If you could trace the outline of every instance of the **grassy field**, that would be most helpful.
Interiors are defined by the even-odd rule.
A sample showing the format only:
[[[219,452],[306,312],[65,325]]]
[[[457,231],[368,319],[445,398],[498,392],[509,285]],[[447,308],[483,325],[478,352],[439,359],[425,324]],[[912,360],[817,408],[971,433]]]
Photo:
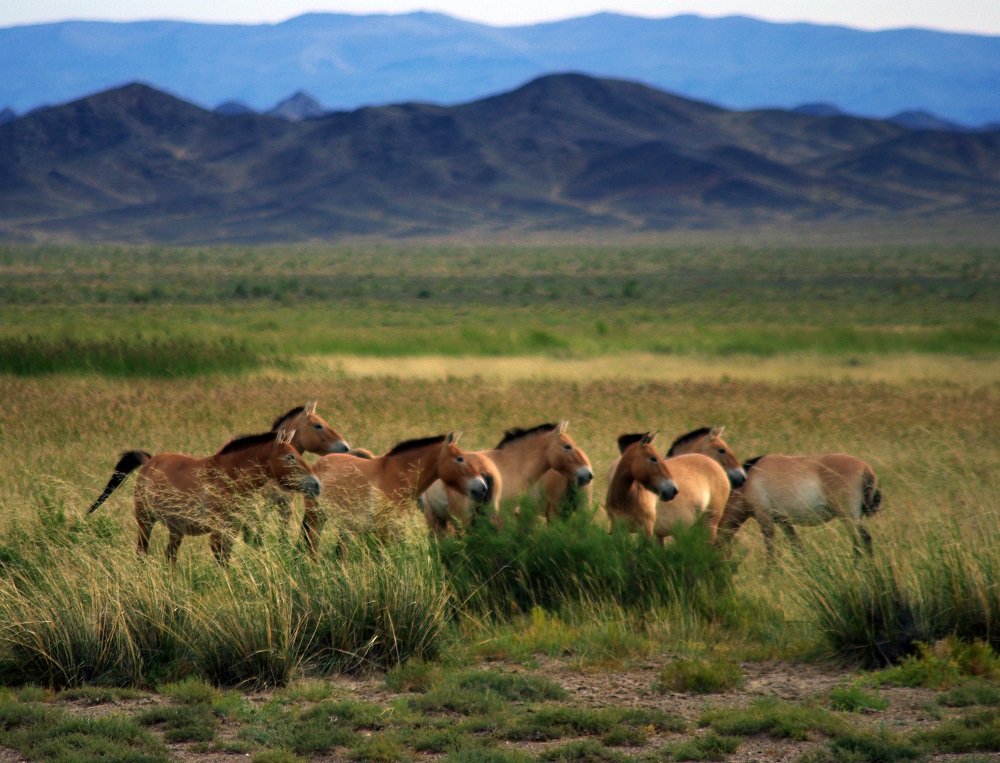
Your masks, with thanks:
[[[1000,645],[1000,454],[996,433],[1000,424],[1000,250],[960,248],[743,249],[317,249],[184,250],[5,247],[0,262],[0,682],[0,745],[33,760],[86,760],[89,748],[123,761],[249,754],[262,762],[326,758],[380,761],[713,760],[885,761],[1000,752],[995,646]],[[275,415],[310,399],[348,441],[380,452],[403,439],[463,428],[463,447],[492,447],[505,429],[564,418],[595,466],[597,504],[559,523],[509,523],[500,535],[481,530],[436,546],[413,515],[349,539],[338,556],[329,527],[319,563],[304,556],[272,515],[263,550],[237,543],[231,567],[217,568],[203,538],[185,541],[176,573],[163,564],[164,530],[157,528],[149,562],[134,559],[130,482],[89,520],[82,517],[125,448],[208,454],[236,434],[266,430]],[[720,423],[737,455],[847,451],[873,465],[886,499],[870,523],[876,555],[858,561],[846,533],[834,524],[801,531],[807,549],[768,565],[756,526],[743,529],[729,558],[691,532],[662,552],[639,539],[607,532],[601,503],[618,433],[659,429],[662,447],[684,431]],[[481,575],[484,563],[504,559],[497,574]]]

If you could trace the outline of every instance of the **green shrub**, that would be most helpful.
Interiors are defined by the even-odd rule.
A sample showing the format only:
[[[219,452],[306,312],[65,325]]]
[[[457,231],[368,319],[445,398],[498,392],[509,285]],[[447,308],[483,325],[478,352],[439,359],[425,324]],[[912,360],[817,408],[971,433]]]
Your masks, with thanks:
[[[714,693],[722,693],[742,686],[744,679],[743,673],[739,665],[730,660],[718,658],[708,659],[678,659],[663,668],[653,688],[660,692],[687,692],[703,694]]]
[[[750,736],[758,734],[765,734],[778,739],[806,740],[816,733],[828,736],[840,735],[850,729],[849,724],[826,709],[812,705],[797,705],[769,698],[752,701],[746,708],[710,710],[699,719],[699,725],[709,726],[719,734],[733,736]]]
[[[830,693],[830,707],[835,710],[850,712],[863,712],[875,710],[885,710],[889,705],[888,700],[881,697],[875,692],[869,692],[857,684],[836,686]]]
[[[711,730],[688,740],[667,745],[661,749],[659,757],[664,760],[681,761],[723,761],[736,752],[742,740],[738,737],[722,736]]]

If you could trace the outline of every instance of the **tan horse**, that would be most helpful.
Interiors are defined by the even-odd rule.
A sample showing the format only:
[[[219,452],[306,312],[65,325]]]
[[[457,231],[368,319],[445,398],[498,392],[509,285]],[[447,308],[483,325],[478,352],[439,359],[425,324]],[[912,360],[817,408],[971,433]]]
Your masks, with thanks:
[[[503,492],[503,478],[495,463],[485,456],[476,452],[466,452],[466,458],[469,464],[485,481],[488,489],[486,495],[478,499],[472,498],[463,493],[447,487],[441,487],[446,495],[446,503],[443,510],[430,508],[424,499],[435,485],[445,485],[439,480],[434,483],[429,490],[417,499],[418,506],[422,509],[429,529],[436,535],[444,535],[450,528],[456,532],[460,527],[467,529],[480,517],[488,517],[498,526],[500,502]]]
[[[769,557],[773,558],[775,526],[779,525],[797,547],[801,542],[795,531],[795,525],[818,525],[840,517],[850,529],[857,548],[858,538],[870,554],[872,547],[871,535],[861,523],[863,518],[879,511],[882,498],[873,469],[862,460],[848,454],[829,454],[806,456],[792,456],[772,454],[758,457],[744,463],[747,479],[745,484],[732,492],[719,528],[729,538],[752,516],[757,520],[763,534]]]
[[[494,449],[475,452],[493,464],[501,477],[504,498],[523,496],[547,471],[552,471],[565,481],[570,481],[579,486],[589,485],[593,479],[593,472],[588,458],[566,433],[569,421],[563,420],[557,424],[547,423],[528,429],[516,428],[506,431],[503,438]],[[421,503],[428,517],[444,518],[458,514],[462,516],[469,514],[470,510],[464,497],[449,490],[438,480],[421,497]],[[549,505],[545,513],[549,516]]]
[[[677,488],[677,496],[666,501],[659,500],[655,508],[655,535],[662,542],[671,532],[671,528],[678,523],[687,528],[699,522],[707,529],[710,539],[714,542],[730,493],[730,483],[736,481],[742,484],[746,476],[732,452],[721,438],[722,428],[704,428],[688,433],[675,440],[668,452],[665,462]],[[612,466],[612,473],[617,465],[616,461]]]
[[[176,453],[162,453],[154,456],[144,451],[129,451],[123,454],[102,494],[88,510],[88,514],[96,510],[134,469],[139,469],[135,490],[135,515],[138,527],[137,552],[147,553],[151,532],[156,521],[163,521],[170,533],[166,556],[174,564],[184,535],[210,534],[211,550],[220,563],[226,563],[232,547],[232,532],[244,522],[237,499],[259,489],[271,479],[285,488],[315,497],[319,493],[321,486],[313,471],[290,443],[295,432],[282,430],[234,439],[209,458],[198,458]]]
[[[295,432],[290,444],[301,454],[308,452],[320,455],[349,452],[350,447],[343,437],[324,420],[316,414],[317,401],[312,401],[292,409],[275,419],[271,428],[274,433],[280,430]],[[276,509],[281,519],[282,533],[287,526],[292,514],[292,496],[276,486],[268,493],[269,504]],[[253,523],[246,528],[245,540],[252,545],[257,546],[262,544],[263,516],[258,515]]]
[[[643,530],[648,537],[656,537],[662,543],[670,528],[659,521],[658,506],[678,497],[678,489],[666,464],[651,444],[657,433],[647,433],[641,434],[623,434],[618,439],[618,445],[621,455],[612,468],[609,479],[606,503],[606,512],[611,520],[624,519],[630,523],[633,530]]]
[[[383,456],[370,459],[348,454],[327,455],[317,460],[314,469],[323,487],[324,504],[352,514],[366,510],[382,498],[402,510],[409,509],[420,495],[437,479],[479,501],[485,498],[489,489],[485,480],[468,460],[466,453],[455,444],[461,433],[452,432],[444,435],[401,442]],[[307,497],[302,529],[303,539],[315,554],[324,517],[319,501]]]

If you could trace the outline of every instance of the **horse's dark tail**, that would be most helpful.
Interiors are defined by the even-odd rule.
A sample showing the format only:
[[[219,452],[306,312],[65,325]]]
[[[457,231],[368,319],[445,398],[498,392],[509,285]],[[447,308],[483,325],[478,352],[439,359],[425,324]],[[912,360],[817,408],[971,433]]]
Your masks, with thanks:
[[[140,450],[124,452],[114,468],[113,473],[100,497],[88,508],[88,514],[93,512],[102,505],[127,477],[130,473],[144,464],[153,457],[150,453]]]
[[[879,510],[882,499],[881,491],[876,487],[876,478],[873,472],[868,468],[864,474],[862,484],[863,493],[862,516],[869,516],[875,513]]]

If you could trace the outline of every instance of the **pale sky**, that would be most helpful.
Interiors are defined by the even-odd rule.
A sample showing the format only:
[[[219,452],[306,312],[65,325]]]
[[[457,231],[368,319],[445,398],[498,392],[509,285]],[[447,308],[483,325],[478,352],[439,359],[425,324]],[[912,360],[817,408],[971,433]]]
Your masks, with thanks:
[[[168,19],[214,22],[262,23],[281,21],[309,11],[353,13],[403,13],[418,10],[437,11],[468,20],[503,26],[536,23],[607,11],[652,17],[666,17],[688,12],[711,17],[739,14],[774,21],[805,21],[870,29],[915,27],[993,35],[1000,35],[1000,0],[491,0],[477,3],[466,0],[23,0],[21,0],[0,0],[0,27],[73,19],[111,20]]]

